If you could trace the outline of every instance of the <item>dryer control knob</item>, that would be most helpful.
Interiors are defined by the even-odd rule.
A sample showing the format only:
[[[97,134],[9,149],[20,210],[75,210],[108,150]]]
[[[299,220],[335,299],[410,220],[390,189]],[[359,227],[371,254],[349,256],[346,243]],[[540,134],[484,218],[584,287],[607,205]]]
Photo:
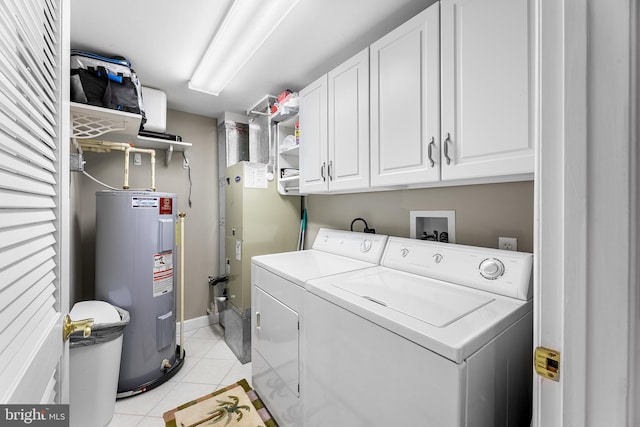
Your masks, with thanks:
[[[362,241],[360,247],[361,252],[368,252],[371,248],[372,244],[371,240],[367,239],[366,239]]]
[[[487,258],[480,263],[479,267],[479,271],[481,275],[485,278],[490,280],[494,280],[503,275],[505,270],[504,264],[499,260],[495,258]]]

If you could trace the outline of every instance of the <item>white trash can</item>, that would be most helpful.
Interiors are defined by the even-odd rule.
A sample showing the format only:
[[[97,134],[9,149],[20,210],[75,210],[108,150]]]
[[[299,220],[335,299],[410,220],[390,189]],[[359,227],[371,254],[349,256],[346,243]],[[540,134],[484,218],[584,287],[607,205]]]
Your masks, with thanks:
[[[83,332],[75,332],[70,338],[69,374],[70,384],[70,427],[103,427],[108,425],[112,418],[115,406],[119,374],[122,345],[122,334],[129,321],[129,315],[127,311],[102,301],[83,301],[75,304],[69,314],[72,321],[76,321],[90,318],[94,319],[90,337],[83,337]]]

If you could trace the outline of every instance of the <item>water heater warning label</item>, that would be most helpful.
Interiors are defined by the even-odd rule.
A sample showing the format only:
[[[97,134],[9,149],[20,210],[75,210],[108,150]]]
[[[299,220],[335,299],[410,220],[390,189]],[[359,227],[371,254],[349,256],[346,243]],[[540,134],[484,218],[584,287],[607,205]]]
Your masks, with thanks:
[[[160,215],[164,215],[166,214],[170,215],[173,213],[172,204],[172,199],[163,197],[164,198],[160,198]]]
[[[173,252],[171,251],[160,254],[155,254],[154,257],[153,280],[153,297],[155,297],[163,295],[173,291]]]

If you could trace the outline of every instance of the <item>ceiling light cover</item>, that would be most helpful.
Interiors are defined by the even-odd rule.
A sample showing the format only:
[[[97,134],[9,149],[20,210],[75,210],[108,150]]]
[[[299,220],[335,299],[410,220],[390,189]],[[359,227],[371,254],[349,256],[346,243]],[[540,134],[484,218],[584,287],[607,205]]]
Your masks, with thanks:
[[[299,0],[235,0],[224,20],[200,61],[189,82],[189,88],[217,96],[235,76],[244,65],[290,12]]]

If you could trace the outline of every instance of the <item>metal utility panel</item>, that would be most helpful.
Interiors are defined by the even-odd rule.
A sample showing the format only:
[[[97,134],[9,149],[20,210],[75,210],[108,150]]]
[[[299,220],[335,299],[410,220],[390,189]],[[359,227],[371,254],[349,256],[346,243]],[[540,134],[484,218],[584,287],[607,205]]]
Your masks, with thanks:
[[[275,156],[275,147],[274,142],[271,137],[271,128],[270,123],[271,107],[277,99],[272,96],[268,95],[247,112],[248,116],[249,130],[249,161],[267,164],[269,172],[274,172]]]
[[[249,159],[249,127],[246,123],[230,120],[223,120],[218,126],[218,141],[225,141],[226,149],[226,166],[230,166]]]
[[[266,175],[266,165],[256,163],[242,162],[227,169],[225,224],[226,228],[226,257],[228,261],[230,278],[227,286],[230,304],[242,315],[251,307],[250,263],[252,256],[273,253],[292,251],[296,249],[298,235],[300,224],[300,198],[293,196],[282,196],[277,191],[275,179],[267,180]]]
[[[143,191],[98,191],[96,195],[96,298],[105,301],[129,311],[131,319],[124,332],[118,392],[124,393],[156,380],[164,375],[166,363],[173,365],[176,359],[175,326],[175,270],[177,263],[175,244],[175,226],[177,207],[177,198],[175,194]]]

